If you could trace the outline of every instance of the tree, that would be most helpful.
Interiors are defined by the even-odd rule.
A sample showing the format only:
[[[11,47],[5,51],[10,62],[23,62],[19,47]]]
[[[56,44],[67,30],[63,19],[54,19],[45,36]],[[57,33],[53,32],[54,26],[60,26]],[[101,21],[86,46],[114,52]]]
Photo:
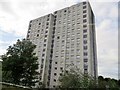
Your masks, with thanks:
[[[80,73],[82,72],[78,69],[69,69],[71,70],[66,72],[66,70],[63,75],[59,78],[60,84],[60,88],[96,88],[96,83],[94,79],[94,78],[91,77],[91,76]]]
[[[115,90],[119,89],[118,81],[116,79],[106,78],[102,77],[104,76],[99,76],[98,79],[98,85],[99,83],[98,87],[101,88],[110,88],[110,90],[111,90],[114,89],[112,90],[117,89]]]
[[[35,55],[35,53],[33,53],[35,48],[36,48],[36,45],[32,44],[33,43],[28,40],[25,39],[21,40],[17,40],[16,44],[12,45],[14,46],[9,46],[8,50],[7,48],[7,53],[3,55],[2,56],[3,64],[2,62],[3,67],[2,65],[3,75],[3,81],[5,82],[9,82],[14,84],[18,84],[28,86],[34,86],[38,79],[38,74],[37,70],[38,68],[38,64],[37,59],[38,59]]]

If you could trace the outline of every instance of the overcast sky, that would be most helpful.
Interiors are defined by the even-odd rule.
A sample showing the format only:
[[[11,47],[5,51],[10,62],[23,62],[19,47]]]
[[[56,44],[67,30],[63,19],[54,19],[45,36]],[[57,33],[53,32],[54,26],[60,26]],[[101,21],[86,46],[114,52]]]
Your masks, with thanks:
[[[73,5],[85,0],[0,0],[0,55],[3,55],[8,47],[9,46],[16,42],[17,39],[21,39],[26,37],[27,32],[30,19],[31,20],[37,18],[63,8],[66,7]],[[103,0],[89,0],[90,3],[92,8],[95,15],[96,25],[96,32],[97,48],[98,68],[98,74],[103,76],[105,77],[118,78],[118,28],[117,30],[118,24],[118,3],[116,3],[120,0],[107,0],[109,1]]]

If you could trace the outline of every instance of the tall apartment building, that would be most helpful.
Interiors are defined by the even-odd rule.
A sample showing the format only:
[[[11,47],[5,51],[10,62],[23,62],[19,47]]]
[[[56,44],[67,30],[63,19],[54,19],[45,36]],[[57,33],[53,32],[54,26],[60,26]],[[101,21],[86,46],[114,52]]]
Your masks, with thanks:
[[[40,81],[44,83],[46,86],[51,88],[55,87],[60,84],[59,83],[59,77],[63,74],[65,70],[69,70],[72,66],[77,66],[81,71],[83,73],[91,75],[97,78],[97,59],[96,44],[95,25],[94,19],[94,15],[90,6],[89,2],[84,2],[77,4],[54,12],[53,14],[49,14],[39,18],[30,21],[27,37],[32,42],[37,45],[36,49],[35,50],[37,57],[38,55],[39,66],[40,78],[39,76]]]

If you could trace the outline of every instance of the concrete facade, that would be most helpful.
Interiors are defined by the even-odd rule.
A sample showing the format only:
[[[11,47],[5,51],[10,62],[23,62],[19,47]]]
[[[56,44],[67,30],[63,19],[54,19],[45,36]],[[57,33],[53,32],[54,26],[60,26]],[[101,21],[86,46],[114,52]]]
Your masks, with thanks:
[[[45,16],[35,19],[30,21],[29,28],[27,36],[27,39],[31,40],[33,43],[37,45],[36,49],[35,50],[37,57],[38,55],[39,67],[40,77],[40,81],[44,83],[46,87],[50,87],[51,88],[55,87],[59,85],[59,80],[58,82],[59,76],[61,76],[65,70],[69,70],[72,66],[74,66],[78,67],[81,71],[83,73],[88,74],[92,76],[97,78],[97,59],[96,44],[95,25],[94,15],[90,6],[89,2],[83,2],[78,4],[56,11],[52,14],[49,14]]]

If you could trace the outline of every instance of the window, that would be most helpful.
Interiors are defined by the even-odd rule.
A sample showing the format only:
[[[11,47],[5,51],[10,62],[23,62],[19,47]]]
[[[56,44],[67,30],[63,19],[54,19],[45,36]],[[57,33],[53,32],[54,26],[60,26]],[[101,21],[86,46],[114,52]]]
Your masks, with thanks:
[[[84,46],[84,50],[87,50],[87,46]]]
[[[85,16],[87,15],[83,15],[83,18],[87,17]]]
[[[53,12],[56,14],[57,12],[58,11]]]
[[[45,43],[47,39],[44,39],[44,41]]]
[[[83,25],[83,28],[87,27],[87,25]]]
[[[86,58],[84,58],[84,62],[88,62],[88,59]]]
[[[42,64],[44,61],[44,59],[42,59]]]
[[[54,63],[57,64],[57,62]]]
[[[87,70],[88,69],[88,65],[84,64],[84,69]]]
[[[44,36],[47,37],[47,35]]]
[[[83,9],[87,8],[85,7],[87,6],[83,6]]]
[[[49,25],[48,21],[46,24],[47,25]]]
[[[61,38],[59,37],[58,35],[57,39]]]
[[[66,10],[63,11],[66,12]]]
[[[39,34],[37,34],[37,37],[39,37]]]
[[[54,57],[59,57],[57,55]]]
[[[27,32],[30,33],[30,31]]]
[[[60,70],[63,70],[63,67],[60,67]]]
[[[87,44],[87,40],[84,40],[83,43],[86,44]]]
[[[83,33],[86,33],[87,31],[87,29],[85,29],[84,28]]]
[[[64,41],[66,40],[62,40],[62,44]]]
[[[41,23],[38,24],[41,25]]]
[[[46,49],[43,49],[43,53],[45,50]]]
[[[54,76],[58,75],[56,74],[58,73],[54,73]]]
[[[84,56],[87,56],[89,54],[86,52],[84,52]]]
[[[29,38],[29,35],[27,35],[27,38]]]
[[[87,34],[86,34],[82,36],[84,37],[82,38],[87,38]]]
[[[60,76],[62,76],[62,73],[60,73]]]
[[[46,45],[47,44],[44,44],[44,48]]]
[[[42,57],[46,55],[44,54],[42,54]]]
[[[83,2],[83,5],[87,4],[85,3],[87,2]]]
[[[86,10],[84,10],[83,13],[86,13]]]
[[[57,70],[57,67],[55,67],[55,70]]]
[[[85,20],[84,18],[83,23],[87,22],[86,18]]]
[[[47,33],[48,33],[48,31],[44,32]]]
[[[56,79],[54,79],[54,82],[56,82]]]

